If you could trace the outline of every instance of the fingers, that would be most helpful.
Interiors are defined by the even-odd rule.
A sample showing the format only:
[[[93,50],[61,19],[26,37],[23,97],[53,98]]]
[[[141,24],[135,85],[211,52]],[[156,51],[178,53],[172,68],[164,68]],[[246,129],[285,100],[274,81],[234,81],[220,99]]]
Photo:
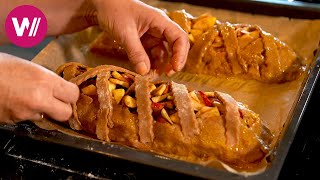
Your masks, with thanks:
[[[71,117],[72,113],[72,108],[70,103],[66,103],[59,100],[53,97],[48,99],[48,103],[49,101],[50,103],[44,106],[43,111],[45,114],[58,121],[66,121]]]
[[[71,105],[72,103],[76,103],[79,97],[80,92],[78,86],[59,77],[53,77],[56,79],[54,80],[56,84],[53,86],[53,90],[51,98],[49,96],[46,107],[45,105],[43,110],[43,112],[52,118],[59,121],[66,121],[71,117],[72,113],[72,109]]]
[[[64,80],[60,77],[52,72],[38,65],[35,65],[31,63],[26,63],[18,59],[12,58],[7,60],[7,64],[5,59],[0,66],[2,77],[7,81],[0,81],[0,89],[4,90],[0,92],[0,96],[3,98],[0,101],[0,115],[5,122],[19,122],[25,120],[41,120],[41,113],[46,114],[52,118],[59,121],[65,121],[69,119],[72,113],[71,103],[75,103],[77,101],[79,94],[79,90],[76,85],[70,83]],[[12,72],[13,69],[19,72],[19,74]]]
[[[164,31],[164,35],[167,40],[172,48],[172,53],[173,53],[171,61],[172,66],[174,71],[181,71],[184,66],[186,62],[188,53],[190,46],[188,37],[186,33],[177,25],[173,25],[172,23],[168,22],[165,27]]]
[[[155,37],[147,33],[141,37],[141,41],[145,50],[150,58],[151,66],[152,70],[153,69],[159,70],[164,64],[168,63],[168,52],[165,44],[168,44],[163,40],[165,39],[161,38]]]
[[[147,49],[151,49],[161,43],[162,43],[163,39],[162,41],[162,38],[158,38],[151,35],[147,33],[145,34],[141,37],[141,41],[143,45],[144,48]]]
[[[159,38],[165,38],[166,40],[169,44],[170,52],[172,52],[172,57],[170,63],[172,65],[172,69],[170,70],[177,71],[181,71],[184,66],[186,62],[190,46],[188,35],[181,29],[179,25],[176,24],[176,23],[169,19],[169,17],[163,15],[159,18],[155,18],[160,20],[153,23],[151,24],[152,28],[149,29],[148,33],[154,37]]]
[[[53,96],[59,100],[66,103],[74,103],[78,100],[79,94],[79,90],[78,86],[61,78],[60,77],[57,81],[57,83],[53,88]]]
[[[148,73],[150,69],[150,61],[148,56],[143,47],[137,32],[136,30],[131,31],[133,32],[129,32],[123,36],[123,45],[127,53],[128,57],[130,61],[134,66],[136,72],[140,74],[144,75]]]
[[[42,113],[48,115],[53,119],[59,121],[67,121],[72,114],[72,109],[70,103],[66,103],[61,101],[54,97],[50,93],[49,88],[43,87],[38,87],[36,91],[31,93],[26,96],[20,97],[21,99],[20,104],[17,104],[11,111],[11,119],[15,122],[19,122],[25,120],[41,120]]]
[[[168,53],[167,49],[164,44],[163,42],[159,44],[151,49],[150,54],[150,56],[152,60],[152,68],[157,70],[158,74],[167,73],[168,68],[167,68],[169,64],[171,68],[171,66],[168,62]]]
[[[42,113],[38,113],[37,112],[33,113],[30,117],[27,118],[32,121],[37,121],[42,120],[43,114]],[[17,123],[25,120],[23,119],[15,119],[14,122]]]
[[[70,118],[72,114],[72,110],[71,103],[75,103],[78,99],[79,95],[79,88],[74,84],[54,75],[50,77],[47,81],[51,81],[52,85],[50,89],[46,88],[46,83],[39,84],[38,90],[39,90],[38,94],[38,98],[34,97],[32,99],[37,99],[36,104],[31,104],[30,108],[35,110],[32,117],[33,120],[41,120],[41,113],[47,115],[53,119],[59,121],[66,121]]]

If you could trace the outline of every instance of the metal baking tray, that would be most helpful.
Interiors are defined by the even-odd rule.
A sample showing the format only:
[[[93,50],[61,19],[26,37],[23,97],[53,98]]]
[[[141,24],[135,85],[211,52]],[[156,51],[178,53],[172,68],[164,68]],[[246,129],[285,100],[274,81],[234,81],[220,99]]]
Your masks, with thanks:
[[[262,173],[246,177],[228,172],[226,171],[178,160],[173,159],[159,155],[138,150],[112,143],[105,143],[84,138],[71,136],[55,131],[49,131],[41,129],[34,125],[29,123],[22,123],[15,125],[0,125],[0,130],[4,130],[13,131],[16,135],[29,137],[36,140],[54,143],[89,151],[113,157],[140,163],[164,169],[207,179],[273,179],[277,179],[290,147],[303,115],[312,93],[320,72],[320,47],[315,54],[314,60],[310,67],[309,72],[304,81],[298,97],[289,117],[290,118],[286,124],[285,128],[273,155],[271,157],[271,165]],[[307,8],[305,12],[309,12]]]

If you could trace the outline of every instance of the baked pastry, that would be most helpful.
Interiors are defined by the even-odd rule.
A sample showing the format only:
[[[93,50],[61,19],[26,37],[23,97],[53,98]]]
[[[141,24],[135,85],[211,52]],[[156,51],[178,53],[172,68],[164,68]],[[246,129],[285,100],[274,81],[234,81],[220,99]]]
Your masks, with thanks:
[[[300,77],[305,68],[301,58],[286,44],[270,34],[261,29],[258,25],[242,24],[232,24],[228,22],[220,22],[214,17],[208,14],[204,14],[198,17],[194,17],[190,14],[183,10],[172,11],[166,14],[181,27],[189,36],[191,46],[185,68],[183,71],[191,73],[228,77],[235,76],[247,79],[254,79],[258,81],[269,83],[281,83],[294,80]],[[126,55],[124,50],[117,42],[110,40],[106,34],[102,32],[90,45],[90,49],[92,52],[104,55],[108,54],[113,56],[118,55],[122,57]]]
[[[270,34],[264,31],[258,25],[242,24],[233,24],[226,22],[221,22],[211,15],[205,14],[198,17],[194,17],[183,10],[168,13],[169,17],[177,23],[189,34],[189,38],[191,43],[191,47],[185,69],[186,72],[219,76],[239,76],[249,79],[253,79],[264,82],[279,83],[297,79],[304,69],[302,62],[296,53],[286,44]]]
[[[221,162],[239,171],[254,171],[267,166],[266,156],[271,152],[270,146],[273,136],[258,115],[243,104],[237,101],[227,94],[215,91],[207,92],[191,89],[182,84],[171,81],[163,81],[159,79],[155,79],[153,75],[141,76],[120,67],[105,65],[89,68],[73,62],[61,66],[56,73],[64,78],[73,69],[86,69],[69,80],[80,87],[80,97],[76,104],[73,104],[73,116],[69,121],[69,125],[72,129],[85,132],[98,139],[109,142],[115,142],[142,150],[156,153],[173,158],[202,164],[211,165]]]

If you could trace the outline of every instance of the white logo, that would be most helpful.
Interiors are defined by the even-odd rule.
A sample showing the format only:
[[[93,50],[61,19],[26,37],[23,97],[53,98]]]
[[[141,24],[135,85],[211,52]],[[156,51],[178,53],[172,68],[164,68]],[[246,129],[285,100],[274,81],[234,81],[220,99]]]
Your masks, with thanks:
[[[22,37],[25,31],[25,29],[29,30],[29,32],[28,36],[31,37],[35,37],[37,33],[38,28],[41,20],[41,17],[37,17],[33,18],[32,24],[30,30],[29,29],[30,22],[28,18],[24,17],[20,26],[16,17],[12,17],[14,18],[11,18],[16,32],[16,34],[18,37]]]

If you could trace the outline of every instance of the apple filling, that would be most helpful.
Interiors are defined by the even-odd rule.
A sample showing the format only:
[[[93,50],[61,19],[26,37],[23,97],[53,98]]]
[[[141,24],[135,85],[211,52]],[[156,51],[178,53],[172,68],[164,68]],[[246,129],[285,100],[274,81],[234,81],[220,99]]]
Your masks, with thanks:
[[[152,112],[153,118],[156,122],[163,123],[170,123],[171,125],[179,122],[179,120],[176,107],[174,103],[173,99],[172,89],[169,83],[165,82],[161,82],[161,83],[150,84],[151,93],[152,108]]]
[[[199,118],[203,119],[209,117],[216,116],[220,116],[220,114],[223,114],[224,110],[223,105],[222,107],[222,102],[216,97],[214,92],[193,91],[192,91],[188,93],[189,94],[192,100],[193,109],[195,113],[197,118]]]
[[[132,75],[128,73],[124,73],[116,71],[113,71],[109,79],[109,91],[111,92],[112,96],[117,104],[119,104],[123,105],[128,108],[131,112],[136,113],[137,103],[136,104],[135,93],[131,87],[134,83],[134,81],[135,77]]]

